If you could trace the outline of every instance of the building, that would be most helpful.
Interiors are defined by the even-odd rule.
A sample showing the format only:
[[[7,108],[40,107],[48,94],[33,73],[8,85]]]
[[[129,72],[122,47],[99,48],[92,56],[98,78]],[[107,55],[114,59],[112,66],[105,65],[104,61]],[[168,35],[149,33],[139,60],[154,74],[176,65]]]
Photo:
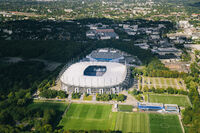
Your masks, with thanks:
[[[167,113],[179,113],[180,110],[179,109],[178,105],[174,104],[169,104],[155,103],[142,103],[138,102],[138,107],[140,110],[147,111],[153,111]]]
[[[191,26],[188,21],[179,21],[178,23],[178,27],[181,28],[190,28]]]
[[[94,27],[96,28],[92,27],[92,29],[90,26],[90,30],[86,32],[86,36],[91,39],[108,40],[106,39],[119,39],[119,36],[115,33],[113,29],[105,27]]]
[[[79,62],[74,64],[73,64],[66,69],[60,78],[61,84],[61,89],[67,91],[68,93],[77,92],[92,94],[98,93],[102,94],[103,93],[117,93],[123,90],[124,89],[126,89],[129,84],[129,80],[130,73],[126,66],[122,64],[114,62]]]
[[[177,58],[175,57],[180,57],[182,53],[182,51],[174,47],[164,47],[166,48],[162,47],[164,48],[159,47],[161,48],[151,49],[152,52],[157,54],[161,57],[163,58],[165,55],[167,58],[172,57]]]
[[[165,111],[169,113],[179,113],[179,107],[175,104],[165,104]]]
[[[140,103],[139,101],[138,106],[138,108],[142,110],[149,111],[155,111],[164,110],[164,104],[158,103]]]
[[[105,62],[113,62],[124,63],[125,61],[124,62],[124,57],[119,50],[112,49],[106,48],[108,49],[104,48],[106,49],[98,49],[94,51],[91,51],[93,52],[85,57],[90,61],[95,62],[96,60],[96,62],[100,61]]]

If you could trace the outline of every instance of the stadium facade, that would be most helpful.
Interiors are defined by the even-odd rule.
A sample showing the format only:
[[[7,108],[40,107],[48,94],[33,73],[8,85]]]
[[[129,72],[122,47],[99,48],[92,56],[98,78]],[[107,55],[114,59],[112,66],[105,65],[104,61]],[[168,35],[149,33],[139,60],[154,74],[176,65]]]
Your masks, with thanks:
[[[119,51],[111,49],[100,49],[95,51],[94,51],[85,58],[78,62],[74,63],[70,65],[65,69],[60,77],[61,85],[61,89],[66,91],[69,93],[77,92],[92,94],[101,93],[99,94],[106,93],[118,93],[123,90],[128,88],[132,83],[130,77],[130,68],[125,65],[123,56]]]

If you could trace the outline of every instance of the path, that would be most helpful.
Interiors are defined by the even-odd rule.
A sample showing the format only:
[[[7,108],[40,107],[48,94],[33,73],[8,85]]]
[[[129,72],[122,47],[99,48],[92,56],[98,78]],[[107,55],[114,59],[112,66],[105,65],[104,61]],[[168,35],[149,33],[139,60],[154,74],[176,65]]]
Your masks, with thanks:
[[[157,78],[159,83],[160,88],[163,88],[163,84],[161,83],[161,79],[159,78]]]
[[[41,100],[54,101],[59,101],[59,102],[63,101],[71,103],[84,103],[99,104],[121,104],[130,105],[137,106],[137,102],[138,102],[130,93],[129,95],[127,91],[124,91],[119,94],[123,94],[127,96],[127,98],[124,102],[110,101],[96,101],[96,96],[93,97],[93,100],[89,101],[85,100],[77,99],[76,100],[72,99],[71,95],[67,96],[69,97],[65,99],[60,99],[52,98],[50,99],[40,98],[36,99],[39,100],[43,101]]]
[[[148,86],[149,90],[151,88],[151,84],[149,76],[148,78]]]
[[[119,94],[123,94],[127,96],[127,100],[126,98],[125,102],[122,103],[125,104],[137,106],[137,102],[138,102],[130,93],[129,95],[127,91],[123,91]]]
[[[153,84],[155,89],[157,89],[157,88],[156,84]],[[153,82],[156,83],[155,77],[154,79],[153,77]]]
[[[183,133],[185,133],[184,127],[181,120],[181,115],[180,114],[178,115],[180,123],[182,130]]]
[[[145,85],[145,81],[143,75],[142,77],[142,89],[143,89]]]
[[[175,83],[177,84],[177,88],[180,89],[179,82],[178,83],[177,79],[175,79]]]

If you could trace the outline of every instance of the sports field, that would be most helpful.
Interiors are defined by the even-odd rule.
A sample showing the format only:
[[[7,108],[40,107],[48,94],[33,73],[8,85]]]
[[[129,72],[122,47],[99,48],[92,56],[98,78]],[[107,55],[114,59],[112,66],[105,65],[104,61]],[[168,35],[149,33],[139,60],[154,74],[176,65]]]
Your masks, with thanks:
[[[31,104],[27,107],[30,109],[38,109],[42,110],[49,109],[56,109],[54,110],[64,112],[68,104],[67,103],[63,103],[59,102],[61,103],[56,102],[58,103],[52,102],[35,102]]]
[[[177,115],[161,114],[149,114],[149,118],[151,133],[182,133],[181,124],[180,126],[179,120]]]
[[[179,78],[171,78],[155,77],[142,77],[142,87],[143,89],[146,85],[149,88],[153,88],[151,87],[158,88],[164,88],[173,87],[171,88],[181,89],[185,90],[186,88],[186,87],[183,80]]]
[[[71,104],[69,109],[67,112],[65,117],[60,121],[60,125],[64,125],[64,129],[69,130],[71,129],[76,130],[106,130],[110,128],[111,120],[111,110],[112,106],[110,105],[105,105],[95,104],[97,105],[89,104]]]
[[[158,94],[160,95],[156,94],[149,94],[148,97],[149,102],[157,103],[170,104],[176,104],[180,106],[187,107],[185,106],[190,106],[191,104],[188,97],[186,96],[178,96],[168,95],[160,94],[162,95]]]
[[[148,114],[149,113],[139,113],[131,112],[127,113],[123,112],[111,112],[111,105],[91,104],[71,104],[71,105],[65,116],[64,116],[59,125],[64,127],[65,130],[106,130],[117,131],[121,131],[124,133],[130,132],[134,133],[138,132],[143,133],[150,133],[150,131],[154,131],[155,130],[151,128],[156,128],[155,131],[162,131],[162,133],[169,133],[170,129],[175,127],[176,125],[178,129],[178,131],[181,131],[180,125],[178,121],[171,120],[171,115],[167,115],[163,117],[164,116],[160,114],[157,114],[156,116]],[[156,124],[154,120],[154,119],[158,119],[158,118],[162,120],[163,119],[170,119],[170,122],[169,120],[165,120],[164,122],[164,126],[163,128],[163,124]],[[150,117],[153,120],[149,120]],[[173,115],[173,117],[175,116],[177,115]],[[172,119],[176,119],[176,117]],[[167,129],[169,130],[164,130]]]
[[[118,105],[118,111],[127,112],[132,112],[133,108],[133,106],[131,105]]]
[[[113,130],[117,131],[122,131],[124,133],[130,132],[135,133],[149,133],[149,125],[148,114],[146,113],[128,113],[118,112],[113,114],[113,118],[115,123],[115,127],[113,128],[112,126],[111,130],[115,129]]]

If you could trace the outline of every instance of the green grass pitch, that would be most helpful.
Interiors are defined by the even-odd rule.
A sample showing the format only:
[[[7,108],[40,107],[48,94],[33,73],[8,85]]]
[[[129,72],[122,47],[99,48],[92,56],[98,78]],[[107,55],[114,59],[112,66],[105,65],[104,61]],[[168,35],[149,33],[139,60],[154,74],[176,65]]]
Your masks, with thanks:
[[[131,105],[118,105],[118,110],[124,112],[132,112],[133,106]]]
[[[67,130],[106,130],[110,128],[111,120],[111,110],[112,106],[110,105],[102,105],[98,104],[94,105],[90,104],[71,104],[69,109],[67,112],[65,117],[60,121],[60,125],[64,126],[64,129]]]
[[[151,133],[182,133],[182,130],[180,125],[179,120],[177,115],[161,114],[149,114],[149,118]]]
[[[64,112],[68,104],[66,103],[62,103],[48,102],[33,102],[35,103],[30,104],[28,108],[31,109],[39,109],[43,110],[48,109],[56,109],[54,110],[59,111]]]
[[[176,104],[180,106],[187,107],[185,106],[190,106],[190,102],[187,96],[180,96],[166,95],[162,95],[150,94],[149,97],[150,102],[149,100],[149,102],[157,103],[170,104]]]
[[[127,113],[119,112],[115,114],[116,119],[115,117],[116,122],[114,130],[117,131],[122,131],[124,133],[132,132],[133,133],[149,133],[149,127],[148,114],[146,113]]]
[[[111,105],[91,104],[71,104],[71,105],[65,116],[64,116],[59,125],[64,127],[65,130],[106,130],[117,131],[121,131],[124,133],[132,132],[133,133],[150,133],[150,129],[152,133],[155,131],[155,133],[157,133],[162,130],[162,133],[169,133],[169,131],[178,131],[177,133],[181,132],[179,121],[177,121],[177,119],[176,115],[169,115],[164,116],[160,114],[156,114],[155,116],[147,113],[141,113],[131,112],[127,113],[123,112],[111,112]],[[162,128],[166,125],[167,125],[167,127],[175,129],[177,126],[176,130],[166,129],[168,130],[166,130]],[[157,125],[156,120],[153,120],[158,118],[159,122]],[[161,120],[163,124],[159,125]],[[170,119],[173,116],[173,120]],[[163,119],[165,120],[163,123]]]

